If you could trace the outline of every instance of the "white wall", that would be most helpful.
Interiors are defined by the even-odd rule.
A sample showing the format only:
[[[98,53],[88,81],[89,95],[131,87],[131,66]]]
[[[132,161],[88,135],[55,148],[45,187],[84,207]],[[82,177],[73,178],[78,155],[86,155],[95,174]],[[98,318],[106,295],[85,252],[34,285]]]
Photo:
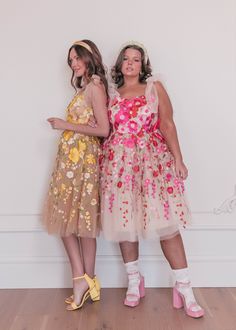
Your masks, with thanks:
[[[57,238],[49,236],[41,230],[39,217],[57,147],[58,133],[53,132],[45,121],[48,116],[63,116],[65,108],[73,93],[69,83],[70,71],[66,63],[67,51],[73,41],[85,38],[93,40],[101,50],[108,67],[112,64],[121,44],[132,39],[144,43],[148,49],[154,71],[162,74],[173,104],[182,150],[190,171],[190,176],[187,183],[188,194],[193,212],[193,224],[183,235],[192,272],[193,284],[197,286],[236,286],[236,223],[235,219],[236,193],[234,189],[236,182],[236,155],[235,151],[236,131],[235,95],[236,87],[236,2],[232,0],[148,0],[144,2],[132,0],[109,1],[53,0],[1,0],[0,21],[1,58],[0,65],[1,114],[0,133],[1,166],[0,183],[0,287],[65,287],[71,284],[69,266],[61,244]],[[97,271],[104,286],[122,286],[125,282],[121,260],[117,246],[106,242],[101,238],[98,243]],[[141,266],[146,276],[148,286],[167,286],[171,284],[168,267],[162,256],[158,242],[141,242]],[[226,200],[223,207],[215,211]]]

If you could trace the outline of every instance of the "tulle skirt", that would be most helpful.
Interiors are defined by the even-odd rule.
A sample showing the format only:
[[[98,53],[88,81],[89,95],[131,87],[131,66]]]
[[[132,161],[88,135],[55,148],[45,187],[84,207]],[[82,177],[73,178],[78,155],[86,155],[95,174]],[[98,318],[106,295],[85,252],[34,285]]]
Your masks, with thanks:
[[[62,135],[59,145],[57,156],[49,188],[44,207],[42,219],[44,225],[50,234],[57,234],[61,236],[67,236],[71,234],[75,234],[82,237],[94,238],[99,234],[100,226],[99,186],[99,169],[98,158],[101,151],[99,141],[97,137],[86,136],[70,131],[65,131]]]
[[[174,159],[165,142],[159,139],[155,133],[146,134],[144,137],[140,138],[124,134],[113,133],[105,143],[103,147],[103,152],[100,160],[101,168],[101,181],[100,185],[101,193],[101,220],[103,233],[106,239],[119,242],[124,241],[136,241],[140,238],[149,239],[156,238],[163,239],[167,239],[172,237],[179,233],[179,227],[185,228],[190,218],[190,212],[185,198],[183,181],[176,177],[174,163]]]

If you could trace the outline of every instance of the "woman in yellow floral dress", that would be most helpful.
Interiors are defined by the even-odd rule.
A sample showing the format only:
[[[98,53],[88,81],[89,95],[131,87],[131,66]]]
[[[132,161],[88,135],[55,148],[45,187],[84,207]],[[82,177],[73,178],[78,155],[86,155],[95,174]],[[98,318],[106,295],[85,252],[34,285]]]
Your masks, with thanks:
[[[49,234],[59,234],[62,238],[71,266],[73,278],[73,295],[65,300],[68,310],[79,309],[90,296],[93,301],[100,300],[100,290],[98,282],[94,275],[96,248],[96,237],[100,231],[99,212],[99,197],[98,193],[99,175],[98,159],[100,152],[100,142],[98,137],[106,137],[109,133],[109,123],[107,115],[107,82],[100,52],[94,43],[89,40],[76,41],[69,50],[68,57],[68,63],[73,72],[71,81],[76,90],[76,94],[67,109],[66,120],[55,118],[49,118],[48,121],[53,129],[62,130],[57,156],[43,213],[43,222]],[[96,117],[97,127],[88,126],[90,116]]]

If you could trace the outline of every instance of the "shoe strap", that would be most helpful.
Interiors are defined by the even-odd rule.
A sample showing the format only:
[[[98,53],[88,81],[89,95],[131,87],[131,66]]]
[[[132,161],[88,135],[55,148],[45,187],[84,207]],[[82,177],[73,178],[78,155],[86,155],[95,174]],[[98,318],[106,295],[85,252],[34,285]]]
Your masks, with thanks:
[[[83,276],[75,277],[74,276],[73,280],[85,279],[88,285],[90,290],[94,288],[95,286],[95,281],[91,278],[85,273]]]
[[[89,284],[89,282],[93,281],[93,279],[89,277],[85,272],[84,275],[72,278],[74,280],[85,279],[88,284]],[[94,281],[96,278],[95,276]]]
[[[133,297],[139,299],[140,297],[140,295],[132,293],[126,293],[126,298]],[[128,298],[128,300],[129,300],[129,299]]]
[[[196,307],[200,309],[198,310],[202,310],[202,308],[197,302],[193,302],[189,304],[188,308],[191,310],[194,308],[196,308]]]
[[[70,305],[72,308],[72,310],[76,310],[77,309],[79,305],[77,305],[74,301],[70,303]]]
[[[85,274],[82,276],[71,278],[74,280],[84,279],[85,278]]]

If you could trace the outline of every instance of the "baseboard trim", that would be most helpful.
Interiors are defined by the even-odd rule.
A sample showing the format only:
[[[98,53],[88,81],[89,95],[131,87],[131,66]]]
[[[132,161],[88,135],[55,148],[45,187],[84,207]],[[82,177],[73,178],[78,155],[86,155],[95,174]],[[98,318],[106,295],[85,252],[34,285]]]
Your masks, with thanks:
[[[65,256],[32,256],[26,257],[18,256],[14,256],[8,257],[10,256],[3,257],[1,256],[0,264],[69,264],[68,258]],[[192,263],[200,262],[204,262],[208,263],[211,262],[215,263],[234,262],[236,263],[236,257],[228,256],[188,256],[188,262],[194,262]],[[166,263],[166,259],[160,255],[140,255],[140,262],[162,263]],[[96,259],[97,263],[112,262],[122,262],[122,257],[119,255],[97,255]]]
[[[71,274],[67,257],[59,256],[48,257],[44,256],[30,257],[21,257],[13,256],[1,258],[0,267],[1,279],[0,288],[62,288],[71,287]],[[235,274],[236,272],[236,257],[228,256],[189,256],[188,261],[191,274],[192,283],[194,287],[236,287],[236,282]],[[164,257],[159,255],[140,255],[140,268],[145,277],[146,287],[173,287],[173,280],[171,275],[171,271]],[[113,256],[98,255],[96,262],[96,271],[101,281],[102,287],[107,288],[115,287],[116,288],[127,286],[127,281],[121,256],[117,255]]]

